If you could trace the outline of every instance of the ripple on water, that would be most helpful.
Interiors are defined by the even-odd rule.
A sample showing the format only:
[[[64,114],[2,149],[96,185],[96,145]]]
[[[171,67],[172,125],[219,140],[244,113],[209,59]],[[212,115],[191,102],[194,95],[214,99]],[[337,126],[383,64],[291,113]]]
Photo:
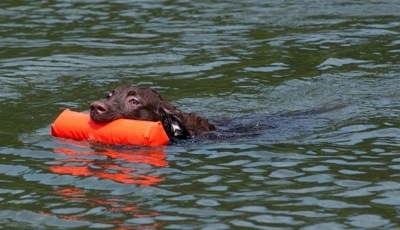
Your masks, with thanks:
[[[274,171],[270,173],[269,177],[274,178],[280,178],[278,179],[286,178],[290,178],[297,177],[305,174],[303,173],[301,173],[290,170],[284,169],[281,169]]]
[[[359,228],[376,228],[381,227],[385,225],[390,224],[390,220],[380,217],[382,216],[365,214],[364,215],[360,215],[352,216],[348,218],[348,222],[351,226]]]
[[[249,220],[252,220],[258,223],[278,224],[282,224],[297,225],[302,224],[305,222],[303,221],[296,221],[293,217],[274,215],[268,215],[265,214],[261,215],[257,215],[249,218]]]
[[[387,191],[389,192],[385,192],[379,195],[380,197],[384,197],[383,198],[373,199],[372,202],[375,203],[380,204],[393,206],[394,204],[395,206],[400,205],[400,192],[398,191]]]
[[[18,223],[19,228],[20,227],[25,225],[31,227],[35,227],[40,228],[44,226],[51,227],[73,228],[89,226],[92,224],[88,221],[74,220],[69,220],[58,217],[54,215],[41,214],[30,211],[22,210],[23,211],[4,210],[0,210],[0,221],[8,224],[13,227],[13,223]]]
[[[380,194],[380,192],[384,192],[388,190],[396,190],[400,189],[400,184],[396,182],[379,182],[375,184],[371,184],[368,186],[360,188],[347,190],[343,192],[335,194],[337,195],[335,196],[346,197],[358,197],[376,195]],[[392,193],[387,194],[391,196]]]

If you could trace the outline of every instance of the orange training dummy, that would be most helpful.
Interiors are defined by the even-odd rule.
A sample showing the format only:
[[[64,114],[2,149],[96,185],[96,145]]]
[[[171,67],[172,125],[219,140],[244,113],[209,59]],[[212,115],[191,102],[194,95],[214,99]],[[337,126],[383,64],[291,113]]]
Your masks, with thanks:
[[[169,139],[163,128],[161,122],[156,122],[124,119],[120,119],[107,123],[98,123],[91,120],[90,115],[84,113],[76,112],[66,109],[60,114],[51,126],[51,133],[53,136],[72,139],[99,142],[106,144],[113,144],[118,145],[122,144],[152,146],[162,146],[168,144]]]

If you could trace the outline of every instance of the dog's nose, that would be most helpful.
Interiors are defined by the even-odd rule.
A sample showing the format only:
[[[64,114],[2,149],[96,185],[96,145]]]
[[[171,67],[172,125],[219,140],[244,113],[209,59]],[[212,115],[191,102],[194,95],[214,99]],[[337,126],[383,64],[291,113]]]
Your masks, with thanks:
[[[93,112],[99,115],[104,113],[107,112],[107,108],[106,104],[103,104],[105,103],[98,101],[96,101],[90,104],[90,110],[93,114]]]

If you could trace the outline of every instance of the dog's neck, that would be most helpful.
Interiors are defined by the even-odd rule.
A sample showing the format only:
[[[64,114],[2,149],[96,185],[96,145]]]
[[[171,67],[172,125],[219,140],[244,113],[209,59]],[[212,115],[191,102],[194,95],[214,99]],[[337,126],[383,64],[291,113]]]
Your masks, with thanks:
[[[217,129],[215,125],[211,124],[207,119],[197,115],[194,113],[183,113],[183,121],[185,125],[185,126],[192,136],[196,133],[200,132],[204,132],[216,130]]]

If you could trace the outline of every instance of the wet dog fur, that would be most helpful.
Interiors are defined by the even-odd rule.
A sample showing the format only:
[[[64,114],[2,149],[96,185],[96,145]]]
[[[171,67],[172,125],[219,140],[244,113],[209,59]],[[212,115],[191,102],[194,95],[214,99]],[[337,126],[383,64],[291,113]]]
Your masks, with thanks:
[[[95,101],[90,104],[90,115],[91,119],[97,122],[109,122],[121,118],[151,121],[160,121],[162,124],[167,134],[170,138],[192,138],[205,132],[216,130],[216,126],[210,123],[206,118],[199,116],[194,113],[185,113],[178,109],[170,103],[162,98],[160,94],[153,89],[131,85],[124,85],[118,87],[108,94],[107,95],[105,100],[101,100]]]

